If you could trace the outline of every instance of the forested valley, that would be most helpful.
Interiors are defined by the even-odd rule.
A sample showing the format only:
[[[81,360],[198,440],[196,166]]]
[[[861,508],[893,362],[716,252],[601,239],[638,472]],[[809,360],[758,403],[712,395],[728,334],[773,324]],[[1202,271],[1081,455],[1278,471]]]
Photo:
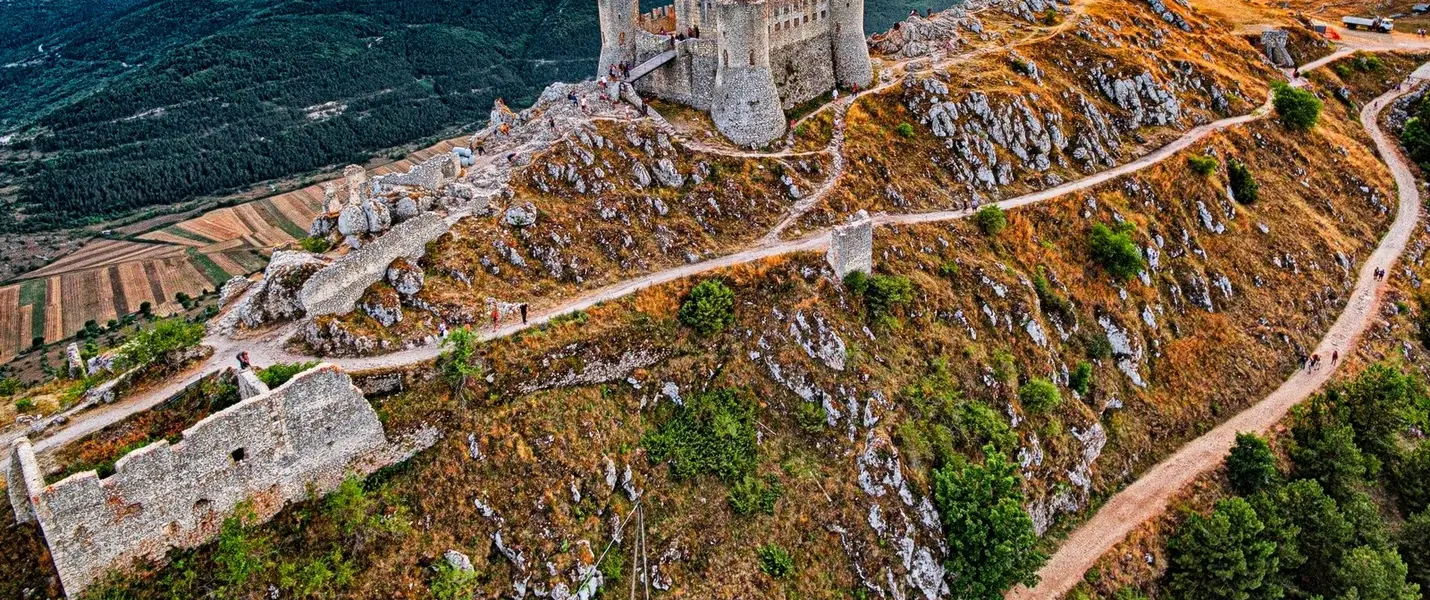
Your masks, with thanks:
[[[466,2],[345,0],[97,0],[66,4],[36,0],[0,5],[0,134],[0,189],[7,190],[0,231],[39,231],[92,223],[137,211],[234,191],[264,181],[368,159],[385,149],[435,138],[484,121],[495,98],[524,107],[550,82],[590,77],[599,46],[594,0],[470,1]],[[905,0],[869,0],[869,31],[881,30],[924,4]]]

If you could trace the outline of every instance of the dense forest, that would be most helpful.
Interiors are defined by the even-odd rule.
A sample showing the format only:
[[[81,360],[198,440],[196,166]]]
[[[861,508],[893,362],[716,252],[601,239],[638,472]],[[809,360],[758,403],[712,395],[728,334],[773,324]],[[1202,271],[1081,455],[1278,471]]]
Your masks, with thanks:
[[[66,5],[0,3],[0,20],[8,37],[0,53],[0,134],[14,133],[0,168],[20,182],[18,197],[0,215],[0,230],[31,231],[66,227],[236,189],[262,181],[366,159],[378,151],[484,121],[495,97],[518,106],[528,104],[550,81],[589,77],[599,46],[594,0],[473,0],[469,2],[336,0],[94,0]],[[927,2],[869,0],[869,29],[880,30]]]

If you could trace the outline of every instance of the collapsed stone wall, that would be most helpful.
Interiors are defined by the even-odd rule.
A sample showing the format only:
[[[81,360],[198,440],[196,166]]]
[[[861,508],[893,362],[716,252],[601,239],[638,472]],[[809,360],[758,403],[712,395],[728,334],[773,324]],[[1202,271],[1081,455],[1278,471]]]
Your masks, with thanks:
[[[1289,31],[1276,29],[1262,32],[1261,39],[1264,51],[1268,59],[1274,64],[1280,67],[1291,67],[1295,64],[1287,49],[1287,44],[1289,40]]]
[[[427,212],[395,226],[386,234],[339,259],[316,273],[305,282],[298,294],[307,316],[345,313],[350,311],[367,288],[385,275],[388,266],[398,258],[418,259],[424,254],[426,245],[447,231],[449,226],[444,218],[435,213]]]
[[[835,87],[835,70],[831,50],[833,42],[830,34],[826,32],[797,43],[777,47],[771,51],[771,63],[776,87],[779,91],[782,106],[787,110],[817,97]]]
[[[116,474],[101,480],[94,471],[77,474],[44,488],[28,442],[17,443],[12,450],[12,468],[9,477],[12,503],[17,515],[31,510],[40,525],[67,597],[76,597],[110,570],[124,567],[137,558],[163,560],[168,548],[199,546],[217,533],[224,518],[241,503],[249,500],[259,518],[268,519],[286,504],[334,489],[350,473],[364,475],[404,460],[436,440],[429,432],[423,440],[405,444],[390,444],[376,414],[346,373],[329,364],[303,372],[276,390],[251,398],[206,418],[185,431],[180,443],[157,442],[123,456],[115,465]]]
[[[23,437],[14,441],[11,448],[9,464],[6,476],[8,494],[16,519],[17,523],[33,523],[36,519],[33,500],[45,486],[42,473],[28,439]]]
[[[852,218],[849,224],[835,227],[831,233],[829,247],[826,254],[827,261],[840,278],[854,271],[860,271],[866,274],[871,274],[873,269],[872,245],[873,241],[873,223],[866,211],[861,211]]]
[[[456,157],[450,153],[444,153],[417,164],[405,173],[395,173],[379,176],[373,180],[373,195],[379,195],[387,191],[392,186],[419,187],[436,194],[441,191],[447,180],[457,176],[459,167]]]

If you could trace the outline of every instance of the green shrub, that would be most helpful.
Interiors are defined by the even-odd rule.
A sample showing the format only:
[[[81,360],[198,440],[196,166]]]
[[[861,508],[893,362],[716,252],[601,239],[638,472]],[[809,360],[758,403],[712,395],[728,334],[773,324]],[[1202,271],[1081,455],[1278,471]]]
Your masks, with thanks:
[[[429,589],[436,600],[469,600],[477,597],[480,586],[480,575],[474,571],[467,571],[453,566],[444,560],[439,560],[435,565],[435,571],[429,583]]]
[[[1060,393],[1056,385],[1046,379],[1034,378],[1020,386],[1019,392],[1019,400],[1025,410],[1034,414],[1043,414],[1058,407],[1062,401]]]
[[[411,526],[405,507],[383,501],[380,493],[368,491],[364,486],[363,480],[354,475],[350,475],[324,500],[324,514],[331,519],[339,531],[350,540],[365,542],[406,532]]]
[[[172,353],[192,348],[201,342],[205,333],[205,326],[200,323],[191,323],[183,319],[175,317],[154,321],[151,326],[134,333],[118,351],[125,365],[136,367],[145,366]]]
[[[896,126],[895,130],[898,135],[905,138],[913,138],[915,135],[915,131],[911,124],[903,122]]]
[[[887,324],[892,318],[890,313],[895,305],[906,304],[913,299],[911,282],[905,277],[876,275],[870,276],[858,271],[851,271],[844,279],[847,288],[856,295],[863,297],[868,320],[875,324]]]
[[[996,236],[1007,227],[1007,219],[1006,212],[997,205],[990,204],[982,207],[974,214],[974,221],[978,228],[986,235],[991,236]]]
[[[1188,163],[1192,170],[1199,175],[1206,176],[1212,174],[1220,164],[1215,157],[1207,155],[1194,155],[1188,156]]]
[[[1094,260],[1117,280],[1127,280],[1137,275],[1144,267],[1141,251],[1132,240],[1131,235],[1135,228],[1129,223],[1116,224],[1116,230],[1098,222],[1092,228],[1089,243],[1091,254]]]
[[[334,550],[332,554],[301,562],[282,562],[279,566],[279,589],[288,593],[285,597],[300,598],[336,598],[339,592],[351,585],[358,572],[356,564],[352,561],[343,557],[341,550]]]
[[[1105,360],[1111,358],[1113,354],[1113,350],[1109,341],[1106,337],[1090,331],[1080,335],[1078,339],[1088,358],[1095,360]]]
[[[1400,140],[1408,155],[1423,168],[1430,164],[1430,128],[1426,127],[1426,122],[1418,116],[1413,116],[1407,120],[1400,134]]]
[[[786,578],[794,573],[795,569],[792,557],[787,550],[774,543],[769,543],[757,548],[757,554],[760,570],[771,577],[778,579]]]
[[[1349,78],[1353,73],[1353,69],[1349,64],[1343,63],[1337,63],[1331,69],[1341,78]]]
[[[1274,82],[1272,86],[1273,92],[1273,104],[1282,125],[1294,131],[1308,131],[1315,126],[1319,118],[1322,107],[1321,101],[1311,92],[1307,90],[1290,86],[1283,82]]]
[[[820,402],[797,402],[795,410],[796,419],[801,429],[810,434],[822,432],[827,426],[827,411]]]
[[[1280,481],[1281,475],[1276,464],[1276,457],[1265,439],[1252,433],[1238,432],[1234,446],[1226,460],[1227,475],[1233,489],[1237,494],[1248,496],[1275,485]]]
[[[667,408],[673,412],[641,439],[652,463],[669,462],[672,477],[678,480],[705,474],[714,475],[728,482],[739,481],[756,466],[758,454],[755,429],[756,405],[746,392],[723,388],[694,395],[686,399],[683,406]]]
[[[959,576],[949,581],[953,598],[996,599],[1015,584],[1033,585],[1037,580],[1037,571],[1048,558],[1038,548],[1039,541],[1031,518],[1023,508],[1024,497],[1016,465],[992,447],[986,447],[984,465],[972,465],[955,461],[933,472],[933,495],[949,548],[944,567]]]
[[[1243,204],[1254,204],[1259,198],[1259,184],[1255,179],[1249,168],[1241,162],[1233,159],[1228,162],[1228,174],[1229,182],[1234,199]]]
[[[34,400],[30,398],[25,398],[18,400],[14,403],[16,411],[20,413],[28,413],[34,410],[36,406]]]
[[[1076,324],[1076,314],[1072,303],[1065,297],[1054,289],[1045,274],[1045,269],[1040,266],[1037,273],[1033,279],[1034,287],[1041,304],[1045,310],[1061,318],[1066,324],[1071,325]]]
[[[1090,391],[1093,373],[1092,365],[1086,361],[1080,361],[1075,367],[1069,375],[1069,388],[1075,391],[1081,396],[1086,396]]]
[[[437,366],[443,377],[459,400],[465,402],[468,383],[480,377],[482,370],[475,360],[478,341],[477,335],[467,327],[451,330],[440,346],[443,350],[437,359]]]
[[[739,515],[748,515],[757,512],[773,515],[776,504],[783,493],[783,488],[775,477],[769,476],[762,478],[752,475],[746,475],[743,479],[731,485],[727,497],[727,501],[733,512]]]
[[[734,322],[734,292],[717,279],[707,279],[694,287],[680,308],[678,315],[681,322],[701,335],[707,336],[717,334]]]
[[[251,504],[247,502],[239,505],[234,514],[224,519],[221,526],[219,538],[214,551],[215,577],[219,585],[219,597],[240,597],[246,595],[241,593],[255,576],[267,568],[273,551],[271,544],[257,533],[251,524],[257,520]]]
[[[324,253],[332,247],[331,243],[327,238],[321,237],[305,237],[299,241],[300,248],[310,253],[317,254]]]
[[[939,276],[947,279],[951,279],[960,273],[960,267],[955,261],[949,260],[941,263],[938,268],[937,272]]]
[[[270,389],[279,387],[295,376],[318,365],[317,360],[299,363],[277,363],[258,370],[256,374]]]

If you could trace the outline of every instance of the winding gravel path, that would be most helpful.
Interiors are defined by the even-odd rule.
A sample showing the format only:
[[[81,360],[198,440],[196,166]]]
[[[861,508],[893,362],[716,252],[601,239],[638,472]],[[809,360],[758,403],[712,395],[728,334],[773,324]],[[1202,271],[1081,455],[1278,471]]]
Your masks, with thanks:
[[[1072,532],[1039,573],[1042,582],[1032,588],[1020,587],[1007,594],[1009,600],[1049,599],[1059,597],[1073,588],[1096,561],[1140,525],[1164,512],[1169,502],[1184,486],[1206,472],[1218,467],[1231,449],[1237,432],[1266,432],[1284,417],[1290,408],[1317,391],[1334,373],[1336,364],[1310,371],[1300,370],[1267,397],[1202,436],[1191,441],[1106,502],[1091,519]],[[1400,256],[1414,230],[1422,207],[1417,182],[1394,142],[1381,129],[1376,118],[1392,101],[1410,90],[1394,90],[1365,105],[1359,118],[1395,179],[1399,196],[1399,205],[1394,222],[1375,251],[1362,266],[1349,303],[1313,352],[1329,357],[1334,350],[1349,356],[1357,339],[1373,321],[1383,283],[1375,280],[1374,269],[1384,268],[1393,274],[1391,266]],[[1411,77],[1425,78],[1429,62]]]

